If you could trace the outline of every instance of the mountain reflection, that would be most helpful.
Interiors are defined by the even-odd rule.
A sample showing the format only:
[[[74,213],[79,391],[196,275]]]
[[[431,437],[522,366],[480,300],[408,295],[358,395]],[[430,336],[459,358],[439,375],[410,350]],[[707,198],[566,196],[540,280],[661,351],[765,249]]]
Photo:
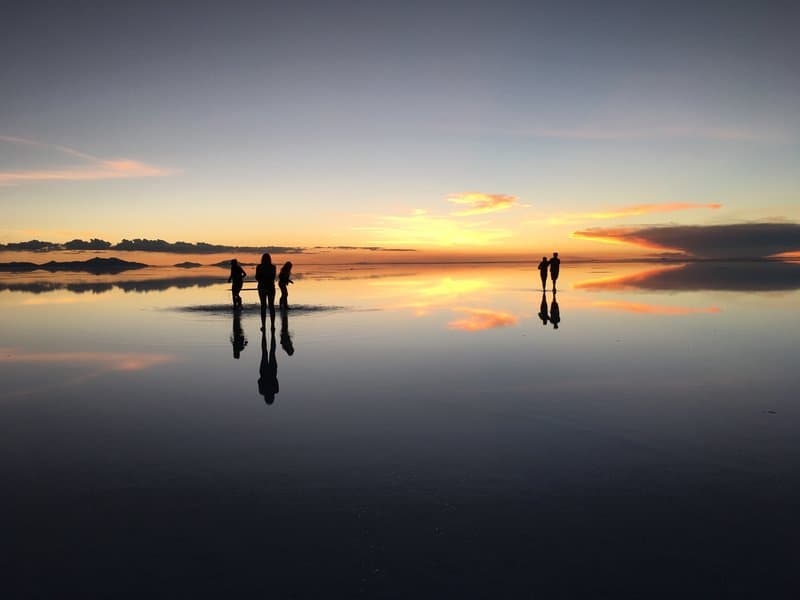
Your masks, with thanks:
[[[752,262],[700,262],[646,270],[632,274],[585,281],[574,284],[576,289],[588,290],[617,291],[631,289],[666,291],[782,291],[800,289],[800,265],[793,263],[770,261],[756,261]]]
[[[126,280],[107,282],[63,282],[41,281],[15,282],[0,282],[0,291],[24,292],[38,294],[60,291],[66,291],[78,294],[90,293],[95,294],[102,294],[118,288],[127,293],[132,292],[141,293],[153,291],[162,291],[174,288],[182,289],[194,287],[209,287],[220,282],[222,278],[211,276],[198,276],[196,277],[181,277],[144,280]]]

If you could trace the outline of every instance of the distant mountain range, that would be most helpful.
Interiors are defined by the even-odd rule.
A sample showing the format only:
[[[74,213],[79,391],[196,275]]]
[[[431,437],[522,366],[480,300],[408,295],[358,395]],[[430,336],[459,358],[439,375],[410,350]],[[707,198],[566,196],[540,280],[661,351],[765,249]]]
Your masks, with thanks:
[[[52,261],[41,264],[29,262],[14,262],[0,263],[0,271],[9,272],[29,272],[40,270],[55,272],[67,271],[74,272],[85,272],[97,274],[116,274],[126,271],[144,268],[148,266],[142,263],[126,261],[116,258],[102,258],[96,257],[85,261],[68,261],[62,262]]]
[[[125,239],[116,244],[96,237],[89,240],[75,239],[64,243],[36,240],[0,244],[0,251],[13,251],[46,252],[88,250],[100,251],[105,250],[156,252],[180,254],[204,254],[237,253],[260,254],[264,253],[289,254],[315,253],[320,251],[331,250],[414,252],[414,249],[396,248],[386,248],[375,246],[316,246],[307,248],[294,246],[241,246],[210,244],[205,242],[194,243],[181,241],[169,242],[159,239],[152,240],[143,238]]]
[[[267,252],[279,254],[297,254],[305,252],[303,247],[268,246],[260,247],[219,245],[202,242],[193,243],[180,241],[174,242],[169,242],[159,239],[153,240],[137,238],[132,240],[124,239],[116,244],[97,238],[87,240],[76,239],[63,243],[59,243],[37,240],[0,244],[0,251],[22,251],[45,252],[72,250],[110,250],[156,252],[183,254],[247,253],[262,253]]]

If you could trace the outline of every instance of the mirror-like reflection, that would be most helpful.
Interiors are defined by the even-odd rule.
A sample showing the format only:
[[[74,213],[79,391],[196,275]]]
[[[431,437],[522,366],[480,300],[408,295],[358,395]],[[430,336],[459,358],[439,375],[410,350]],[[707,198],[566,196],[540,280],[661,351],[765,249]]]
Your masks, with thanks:
[[[233,314],[232,332],[230,340],[233,348],[233,359],[239,359],[242,351],[244,350],[248,343],[248,342],[241,324],[241,311],[235,310]]]
[[[288,356],[292,356],[294,353],[294,346],[289,327],[289,311],[286,305],[282,306],[280,311],[281,323],[280,342],[281,346]]]
[[[279,383],[277,377],[276,342],[275,333],[273,328],[270,335],[269,350],[267,347],[266,332],[262,331],[261,340],[261,360],[259,368],[258,391],[263,396],[266,404],[270,405],[274,403],[276,394],[279,392]]]
[[[395,566],[413,564],[424,586],[440,581],[441,596],[463,591],[474,582],[529,579],[518,558],[529,557],[559,583],[577,567],[594,581],[607,575],[658,580],[660,560],[670,572],[702,572],[710,561],[746,569],[755,547],[775,571],[789,572],[793,564],[781,557],[800,496],[796,360],[800,290],[775,288],[791,269],[766,267],[764,291],[706,290],[652,272],[693,272],[681,265],[565,263],[558,276],[559,291],[541,293],[536,261],[530,264],[313,267],[319,271],[293,287],[291,308],[279,312],[280,324],[261,334],[261,352],[245,351],[262,324],[255,289],[242,288],[243,308],[232,313],[226,273],[214,285],[128,294],[107,275],[96,281],[113,288],[97,296],[56,289],[46,295],[0,289],[0,470],[11,493],[0,496],[0,509],[9,523],[2,534],[15,553],[11,564],[43,565],[61,581],[75,582],[77,561],[117,582],[140,576],[129,567],[152,551],[155,575],[202,573],[223,546],[237,568],[242,560],[261,576],[269,556],[269,583],[283,592],[307,575],[309,563],[321,577],[351,581],[357,597],[361,580],[373,578],[375,597],[415,597],[420,589],[398,588],[405,575]],[[721,264],[703,270],[703,286],[724,280],[715,272],[739,267]],[[670,552],[642,558],[643,544]],[[92,282],[57,275],[51,284]],[[742,521],[743,506],[754,518]]]
[[[576,289],[589,290],[622,291],[627,289],[690,291],[718,290],[731,291],[780,291],[800,289],[800,265],[788,262],[768,261],[697,262],[681,265],[645,269],[634,273],[587,280],[576,283]]]
[[[550,320],[553,325],[553,329],[558,329],[561,321],[560,309],[559,304],[557,300],[557,293],[555,288],[552,293],[552,298],[550,308]]]

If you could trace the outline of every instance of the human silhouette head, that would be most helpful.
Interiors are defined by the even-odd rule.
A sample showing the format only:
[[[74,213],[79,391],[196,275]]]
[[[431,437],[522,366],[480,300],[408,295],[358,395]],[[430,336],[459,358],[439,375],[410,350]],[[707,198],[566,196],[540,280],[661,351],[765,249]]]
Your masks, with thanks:
[[[234,258],[229,262],[231,262],[231,266],[232,268],[237,266],[238,264],[238,260]]]
[[[553,255],[553,257],[557,258],[558,256],[558,252],[554,252]]]
[[[271,257],[269,253],[263,253],[261,259],[261,264],[271,265],[272,264]]]
[[[291,270],[292,266],[293,266],[291,261],[287,261],[283,266],[281,269],[281,273],[289,273]]]
[[[548,260],[546,256],[543,256],[542,259],[543,261],[547,261]]]

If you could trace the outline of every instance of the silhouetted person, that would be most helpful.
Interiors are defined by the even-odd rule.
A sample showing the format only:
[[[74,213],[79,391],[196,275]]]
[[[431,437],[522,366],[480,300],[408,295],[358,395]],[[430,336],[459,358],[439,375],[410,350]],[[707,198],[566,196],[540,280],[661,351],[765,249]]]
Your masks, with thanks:
[[[255,276],[258,283],[258,292],[260,301],[261,315],[261,331],[265,330],[266,311],[268,305],[270,314],[271,328],[274,332],[275,324],[275,313],[274,302],[276,290],[275,289],[275,282],[276,268],[272,263],[270,253],[264,253],[261,259],[261,263],[257,266]]]
[[[544,292],[543,292],[540,306],[540,310],[538,314],[539,317],[542,321],[543,325],[547,325],[549,320],[548,307],[546,296]],[[544,276],[546,278],[546,272]]]
[[[556,282],[558,278],[559,274],[560,266],[560,260],[558,257],[558,252],[554,252],[552,257],[549,262],[550,273],[553,285],[553,290],[557,289],[556,288]]]
[[[291,280],[291,275],[292,263],[288,260],[281,269],[278,275],[278,284],[281,294],[279,304],[282,308],[288,308],[288,284],[293,284],[293,280]]]
[[[237,259],[231,259],[231,268],[228,282],[232,284],[232,288],[231,289],[232,293],[233,309],[242,308],[242,300],[240,294],[241,289],[243,285],[243,280],[246,276],[245,272],[239,264]]]
[[[233,320],[232,334],[230,339],[233,349],[233,359],[239,359],[241,353],[247,344],[248,343],[241,325],[240,313],[238,311],[234,313]]]
[[[547,257],[543,257],[541,262],[539,263],[538,267],[540,274],[542,285],[542,289],[545,291],[548,274],[548,267],[549,263]]]
[[[550,320],[556,330],[560,322],[560,309],[556,298],[556,294],[554,291],[553,297],[550,308]]]
[[[261,359],[259,372],[258,389],[260,394],[264,397],[266,404],[270,405],[274,403],[275,396],[279,391],[279,385],[277,377],[277,364],[275,350],[276,341],[273,329],[271,336],[269,351],[267,354],[266,332],[262,332],[261,343]]]
[[[283,305],[280,312],[281,320],[280,345],[289,356],[294,355],[294,348],[293,343],[288,326],[288,309]]]

